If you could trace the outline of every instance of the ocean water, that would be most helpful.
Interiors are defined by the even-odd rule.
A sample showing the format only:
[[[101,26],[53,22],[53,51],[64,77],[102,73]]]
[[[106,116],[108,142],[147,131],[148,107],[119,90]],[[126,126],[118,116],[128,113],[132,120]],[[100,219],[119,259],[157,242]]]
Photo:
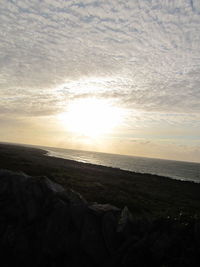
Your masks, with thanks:
[[[85,163],[89,163],[111,167],[118,168],[125,170],[142,173],[146,173],[159,175],[175,179],[182,180],[191,181],[199,183],[200,181],[200,163],[196,163],[179,161],[158,159],[140,157],[111,154],[95,152],[84,151],[67,149],[55,148],[39,147],[48,151],[48,155],[51,156],[56,157],[73,160]]]

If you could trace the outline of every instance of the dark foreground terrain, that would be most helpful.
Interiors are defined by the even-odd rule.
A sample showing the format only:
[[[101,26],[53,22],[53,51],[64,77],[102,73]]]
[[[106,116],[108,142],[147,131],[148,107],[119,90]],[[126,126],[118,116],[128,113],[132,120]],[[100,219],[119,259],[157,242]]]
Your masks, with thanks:
[[[56,182],[60,184],[65,188],[70,188],[79,192],[86,200],[101,203],[109,203],[121,208],[128,206],[132,213],[143,217],[146,215],[147,217],[162,216],[179,217],[180,214],[185,215],[198,216],[200,213],[200,184],[196,184],[191,182],[184,182],[154,175],[137,173],[125,171],[118,169],[89,164],[83,163],[57,158],[46,156],[46,151],[38,149],[20,146],[0,144],[0,169],[6,169],[16,171],[20,171],[32,176],[44,175]]]
[[[46,156],[45,151],[26,147],[0,144],[0,258],[2,266],[23,266],[38,267],[47,266],[54,267],[59,266],[98,267],[103,266],[107,267],[156,266],[200,266],[200,185],[188,182],[181,182],[162,177],[123,171],[116,169],[75,162]]]
[[[126,267],[139,266],[200,266],[200,221],[196,218],[188,218],[175,220],[171,218],[159,218],[151,220],[134,216],[127,207],[120,209],[114,206],[107,204],[88,203],[80,194],[70,189],[66,189],[43,176],[32,177],[24,174],[0,169],[0,254],[1,266],[56,267],[115,267],[122,266]]]

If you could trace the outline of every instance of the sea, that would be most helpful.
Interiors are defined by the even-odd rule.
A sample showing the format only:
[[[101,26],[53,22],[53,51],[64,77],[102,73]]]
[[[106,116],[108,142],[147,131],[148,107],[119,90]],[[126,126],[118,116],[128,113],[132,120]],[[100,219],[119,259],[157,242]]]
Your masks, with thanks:
[[[188,162],[183,161],[167,160],[162,159],[141,157],[112,154],[96,152],[77,150],[59,148],[45,147],[39,147],[46,150],[48,156],[62,158],[81,162],[88,163],[110,167],[117,168],[134,172],[143,173],[154,174],[179,180],[186,181],[190,181],[200,183],[200,163]]]

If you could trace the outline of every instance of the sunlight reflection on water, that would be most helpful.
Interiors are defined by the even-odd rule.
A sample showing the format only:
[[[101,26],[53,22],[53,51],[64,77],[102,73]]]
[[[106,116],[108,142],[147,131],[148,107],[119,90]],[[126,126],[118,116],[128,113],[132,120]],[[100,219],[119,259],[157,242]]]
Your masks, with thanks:
[[[48,156],[58,157],[77,161],[85,163],[89,163],[106,166],[123,169],[123,170],[127,170],[135,172],[155,174],[180,180],[186,180],[200,183],[200,164],[198,163],[187,162],[157,159],[140,157],[111,154],[95,152],[84,151],[67,149],[55,148],[45,148],[48,152]]]

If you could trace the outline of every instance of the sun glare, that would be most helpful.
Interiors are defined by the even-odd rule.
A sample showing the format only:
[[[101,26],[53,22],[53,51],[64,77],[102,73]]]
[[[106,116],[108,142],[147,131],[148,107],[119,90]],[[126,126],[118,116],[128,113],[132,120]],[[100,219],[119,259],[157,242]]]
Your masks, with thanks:
[[[112,106],[108,104],[105,100],[101,100],[93,98],[83,99],[77,100],[70,104],[68,108],[67,112],[60,114],[59,117],[64,124],[67,129],[77,134],[83,135],[91,137],[96,137],[113,131],[115,127],[119,125],[122,117],[122,113],[120,109]]]

